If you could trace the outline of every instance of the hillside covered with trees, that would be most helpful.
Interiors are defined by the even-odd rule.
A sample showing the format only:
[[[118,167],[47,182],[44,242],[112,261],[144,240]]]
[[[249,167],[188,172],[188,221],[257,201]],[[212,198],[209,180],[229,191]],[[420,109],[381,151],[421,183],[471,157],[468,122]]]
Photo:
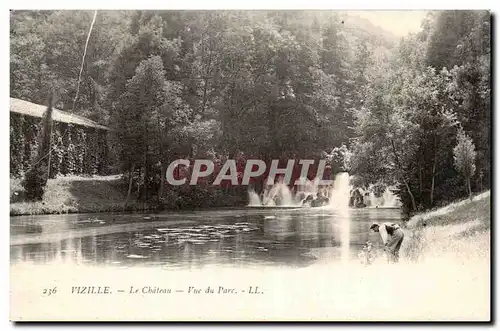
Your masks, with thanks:
[[[330,159],[333,172],[346,171],[355,176],[355,186],[366,186],[370,184],[398,185],[397,193],[409,211],[426,208],[489,188],[491,175],[490,13],[481,11],[455,11],[429,12],[420,32],[400,39],[365,20],[339,12],[323,11],[98,11],[89,37],[80,84],[78,78],[94,11],[11,11],[10,96],[44,105],[50,90],[56,90],[56,107],[91,119],[112,129],[111,148],[116,173],[124,173],[131,193],[144,200],[169,201],[182,198],[185,206],[196,206],[199,201],[209,201],[215,196],[246,195],[246,188],[192,186],[169,188],[164,183],[166,166],[178,158],[209,158],[219,167],[228,159],[237,159],[243,164],[246,159]]]

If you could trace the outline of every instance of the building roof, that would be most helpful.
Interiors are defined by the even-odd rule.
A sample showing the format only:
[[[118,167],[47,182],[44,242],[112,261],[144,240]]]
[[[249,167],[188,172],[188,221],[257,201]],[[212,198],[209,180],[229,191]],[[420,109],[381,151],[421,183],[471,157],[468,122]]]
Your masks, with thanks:
[[[84,117],[66,112],[53,108],[53,112],[52,117],[54,121],[77,125],[96,128],[104,130],[108,130],[110,129],[97,123],[91,120]],[[10,111],[13,112],[24,115],[42,118],[44,113],[47,108],[46,106],[33,103],[19,99],[14,98],[10,98]]]

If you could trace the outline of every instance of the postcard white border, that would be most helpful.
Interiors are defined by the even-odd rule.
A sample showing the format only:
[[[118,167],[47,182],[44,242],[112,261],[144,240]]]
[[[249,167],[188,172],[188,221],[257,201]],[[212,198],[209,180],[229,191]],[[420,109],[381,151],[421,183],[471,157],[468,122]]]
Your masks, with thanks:
[[[107,1],[89,0],[82,2],[58,1],[54,0],[36,1],[17,0],[19,1],[1,2],[5,9],[1,11],[1,46],[0,50],[2,58],[1,75],[4,79],[1,91],[6,95],[3,101],[2,122],[5,126],[0,132],[3,136],[0,140],[1,162],[2,186],[0,201],[5,218],[3,222],[1,258],[6,270],[1,274],[2,279],[1,306],[0,310],[2,314],[1,323],[2,328],[12,329],[14,325],[8,321],[9,311],[9,239],[9,184],[7,175],[9,166],[9,138],[6,126],[9,120],[7,108],[9,107],[9,69],[8,65],[9,61],[9,14],[8,9],[113,9],[117,8],[124,9],[265,9],[324,9],[347,10],[409,10],[450,9],[491,9],[494,15],[499,15],[499,2],[483,0],[466,1],[462,0],[450,1],[422,0],[418,2],[405,2],[393,0],[383,0],[375,1],[365,0],[335,1],[326,1],[310,0],[306,1],[290,0],[285,1],[267,0],[256,0],[243,3],[234,1],[222,0],[213,1],[191,0],[182,0],[166,1],[162,3],[148,0],[139,1],[127,0],[117,0]],[[496,43],[498,32],[498,23],[496,19],[495,24],[494,43]],[[94,330],[100,330],[107,326],[92,326],[83,325],[84,328],[90,327]],[[499,117],[497,113],[493,127],[499,128]],[[54,326],[37,326],[37,328],[50,329]],[[498,87],[494,91],[494,99],[498,98]],[[146,326],[131,325],[127,327],[142,328]],[[253,325],[265,329],[273,326]],[[498,67],[496,64],[494,74],[495,78],[498,73]],[[495,139],[494,144],[498,144],[497,135],[494,135]],[[499,206],[496,196],[494,206]],[[59,329],[63,330],[71,326],[64,326]],[[172,324],[171,328],[181,327]],[[494,235],[498,235],[498,226]],[[494,248],[497,253],[498,243]],[[29,329],[34,326],[24,326]],[[493,112],[497,112],[497,106]],[[231,326],[232,329],[239,326]],[[346,327],[341,325],[335,327]],[[193,328],[198,326],[188,326]],[[365,326],[355,326],[360,328]],[[497,264],[497,260],[493,263]]]

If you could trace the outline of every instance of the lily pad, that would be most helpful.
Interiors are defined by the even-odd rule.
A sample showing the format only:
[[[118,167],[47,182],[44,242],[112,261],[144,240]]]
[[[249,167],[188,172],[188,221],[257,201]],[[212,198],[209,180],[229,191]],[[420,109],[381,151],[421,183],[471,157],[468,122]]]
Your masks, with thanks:
[[[138,259],[145,259],[149,258],[141,255],[130,254],[132,255],[128,255],[127,258]]]

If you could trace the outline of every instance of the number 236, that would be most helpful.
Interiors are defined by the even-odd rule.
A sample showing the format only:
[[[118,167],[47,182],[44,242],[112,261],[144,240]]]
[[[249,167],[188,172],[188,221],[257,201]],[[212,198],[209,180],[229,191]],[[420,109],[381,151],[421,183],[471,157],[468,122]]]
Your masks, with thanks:
[[[46,288],[42,290],[44,291],[41,293],[45,296],[49,296],[53,295],[57,293],[57,287],[55,287],[51,289],[50,288]]]

